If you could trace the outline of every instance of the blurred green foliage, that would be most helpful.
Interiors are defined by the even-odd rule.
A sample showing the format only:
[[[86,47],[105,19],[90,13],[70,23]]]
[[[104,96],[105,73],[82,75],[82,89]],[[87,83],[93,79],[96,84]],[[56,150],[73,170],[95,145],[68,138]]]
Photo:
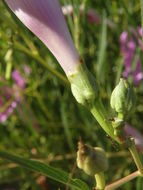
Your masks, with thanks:
[[[60,168],[66,171],[75,177],[80,178],[86,182],[92,187],[95,180],[84,174],[78,169],[74,167],[76,159],[77,142],[80,136],[87,143],[93,146],[102,146],[108,154],[110,165],[109,170],[106,174],[108,183],[126,175],[135,170],[135,166],[132,162],[131,158],[126,151],[119,148],[102,130],[90,113],[83,107],[76,102],[71,93],[68,82],[64,73],[53,56],[46,47],[11,14],[0,0],[0,77],[5,78],[7,72],[9,72],[9,77],[6,81],[7,85],[11,86],[13,82],[11,76],[13,70],[18,69],[24,76],[23,65],[28,65],[31,70],[30,76],[25,76],[27,80],[27,85],[22,94],[22,100],[21,105],[17,107],[12,115],[4,123],[0,123],[0,149],[19,155],[44,161],[54,167]],[[96,77],[96,79],[100,86],[101,95],[105,106],[109,114],[109,118],[112,118],[114,114],[109,105],[109,99],[112,91],[121,76],[123,67],[123,59],[120,54],[119,36],[125,30],[129,31],[131,27],[141,26],[140,4],[139,0],[112,1],[78,0],[61,0],[61,5],[73,4],[74,8],[73,17],[67,16],[67,22],[74,41],[87,66]],[[10,189],[19,190],[36,190],[65,188],[64,186],[51,180],[47,179],[39,183],[38,180],[41,176],[35,172],[31,172],[16,165],[0,159],[0,190]],[[142,132],[142,128],[143,122],[142,118],[143,110],[143,82],[136,88],[137,100],[137,105],[134,115],[128,121]],[[95,9],[102,19],[101,24],[89,23],[86,16],[86,12],[90,8]],[[139,190],[142,183],[141,178],[130,182],[122,187],[126,190],[133,189],[137,186]],[[12,52],[10,59],[12,64],[8,71],[8,62],[5,56],[10,49]],[[85,14],[81,17],[79,13],[79,7],[81,3],[85,3]],[[109,27],[107,23],[107,19],[113,23],[113,27]]]

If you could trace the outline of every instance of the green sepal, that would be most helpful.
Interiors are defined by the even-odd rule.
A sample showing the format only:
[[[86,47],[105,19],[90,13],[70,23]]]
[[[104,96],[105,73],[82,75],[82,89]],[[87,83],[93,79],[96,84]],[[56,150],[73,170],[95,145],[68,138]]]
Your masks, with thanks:
[[[98,97],[98,88],[96,83],[95,78],[88,70],[85,64],[83,63],[79,63],[75,72],[68,75],[68,78],[71,84],[71,89],[74,96],[78,103],[79,103],[87,107],[93,104],[95,99]]]

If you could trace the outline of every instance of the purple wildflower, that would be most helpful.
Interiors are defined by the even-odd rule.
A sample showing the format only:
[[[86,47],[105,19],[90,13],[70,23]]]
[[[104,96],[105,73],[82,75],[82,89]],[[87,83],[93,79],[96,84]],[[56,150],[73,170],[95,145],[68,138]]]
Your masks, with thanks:
[[[5,80],[1,78],[0,77],[0,82],[4,83],[3,84],[0,88],[0,121],[1,123],[5,122],[8,118],[13,112],[14,110],[20,102],[21,100],[21,93],[24,88],[25,88],[26,84],[26,80],[21,74],[18,70],[14,70],[12,73],[12,77],[14,84],[10,87],[8,87]]]
[[[25,26],[31,30],[42,42],[46,45],[56,58],[64,70],[67,76],[69,72],[73,72],[75,69],[79,61],[79,56],[76,50],[70,35],[60,6],[58,0],[5,0],[8,5],[18,18],[23,22]]]
[[[26,83],[26,79],[22,76],[18,70],[14,70],[12,73],[12,77],[15,82],[19,87],[23,89],[24,88],[25,88]]]
[[[14,108],[12,106],[13,103],[12,96],[13,93],[11,88],[6,86],[1,86],[0,89],[1,94],[0,95],[0,122],[5,122],[9,116],[13,112]]]
[[[140,57],[137,58],[137,61],[136,66],[134,71],[132,71],[132,64],[138,45],[143,51],[143,45],[141,40],[141,36],[142,32],[141,28],[138,28],[138,33],[134,30],[132,30],[132,34],[129,38],[128,32],[124,31],[120,36],[120,40],[121,52],[123,55],[125,59],[124,60],[124,66],[123,77],[125,78],[129,78],[127,77],[131,76],[133,77],[134,85],[138,85],[143,78],[143,74],[141,68],[141,64]]]

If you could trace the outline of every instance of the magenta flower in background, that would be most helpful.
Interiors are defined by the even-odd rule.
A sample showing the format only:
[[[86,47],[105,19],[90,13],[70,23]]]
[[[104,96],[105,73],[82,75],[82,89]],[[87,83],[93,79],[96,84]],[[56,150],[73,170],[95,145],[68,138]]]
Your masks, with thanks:
[[[139,151],[143,151],[143,135],[136,129],[127,123],[125,126],[125,132],[127,136],[130,136],[134,138],[136,146]]]
[[[75,47],[72,40],[69,32],[60,6],[58,0],[5,0],[5,1],[18,18],[22,21],[24,25],[28,28],[46,45],[56,58],[64,70],[67,76],[69,72],[73,71],[78,62],[79,56]]]
[[[101,22],[101,16],[93,9],[88,9],[87,12],[87,16],[88,22],[93,23],[100,24]],[[70,5],[66,5],[62,7],[63,14],[66,16],[67,15],[73,15],[73,6],[69,4]],[[81,6],[79,7],[81,16],[83,15],[83,6]]]
[[[123,55],[125,59],[124,60],[124,66],[123,77],[125,78],[129,78],[127,77],[131,76],[133,77],[134,85],[138,85],[143,78],[143,73],[141,68],[141,64],[140,57],[137,58],[137,61],[136,66],[134,71],[132,71],[132,64],[138,45],[143,51],[143,46],[141,38],[142,32],[141,28],[139,27],[137,32],[134,30],[132,30],[132,33],[130,37],[128,33],[129,32],[124,31],[120,36],[120,42],[121,52]]]
[[[28,75],[26,76],[30,75],[31,71],[31,68],[25,64],[24,63],[23,68],[25,75]]]
[[[26,79],[22,76],[18,70],[14,70],[12,73],[12,77],[15,82],[17,85],[18,86],[23,89],[25,88],[26,84]]]
[[[100,15],[97,13],[95,9],[89,8],[87,10],[86,16],[87,14],[87,21],[92,24],[100,24],[102,23],[102,19]],[[73,6],[69,4],[70,5],[66,5],[62,7],[63,14],[66,16],[69,15],[73,15]],[[107,25],[112,28],[116,27],[115,26],[115,25],[111,20],[107,19]],[[84,15],[83,14],[83,7],[82,5],[79,7],[80,11],[80,16]]]
[[[0,94],[1,92],[0,97],[0,122],[5,122],[10,114],[13,112],[13,108],[12,108],[10,100],[11,98],[11,89],[5,86],[1,86],[0,89]],[[2,79],[0,79],[0,82],[2,82]],[[7,106],[5,106],[6,104],[7,102]]]
[[[14,93],[12,88],[5,85],[1,86],[0,89],[0,122],[5,122],[9,116],[13,113],[14,110],[17,105],[17,104],[14,99],[13,96]],[[2,81],[4,85],[4,82],[5,81],[0,80],[1,83]]]
[[[22,95],[21,94],[22,90],[26,87],[27,81],[25,77],[21,75],[20,71],[16,70],[15,69],[12,73],[13,85],[11,86],[7,86],[7,84],[5,80],[0,77],[0,81],[3,85],[0,86],[0,121],[1,123],[5,122],[8,118],[14,111],[18,104],[20,103]],[[28,76],[30,73],[30,68],[26,65],[24,65],[24,69],[23,67],[24,73]],[[28,73],[26,72],[27,70],[28,72]],[[26,67],[26,71],[25,69]]]

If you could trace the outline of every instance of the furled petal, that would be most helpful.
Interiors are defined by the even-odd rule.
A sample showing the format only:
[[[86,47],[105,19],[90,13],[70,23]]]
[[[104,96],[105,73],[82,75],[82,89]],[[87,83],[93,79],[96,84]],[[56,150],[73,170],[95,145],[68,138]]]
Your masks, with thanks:
[[[58,0],[5,0],[8,5],[10,8],[15,14],[24,24],[27,27],[47,46],[54,55],[66,73],[67,74],[74,69],[76,65],[78,62],[78,55],[77,51],[74,46],[73,42],[70,35],[61,10]]]

